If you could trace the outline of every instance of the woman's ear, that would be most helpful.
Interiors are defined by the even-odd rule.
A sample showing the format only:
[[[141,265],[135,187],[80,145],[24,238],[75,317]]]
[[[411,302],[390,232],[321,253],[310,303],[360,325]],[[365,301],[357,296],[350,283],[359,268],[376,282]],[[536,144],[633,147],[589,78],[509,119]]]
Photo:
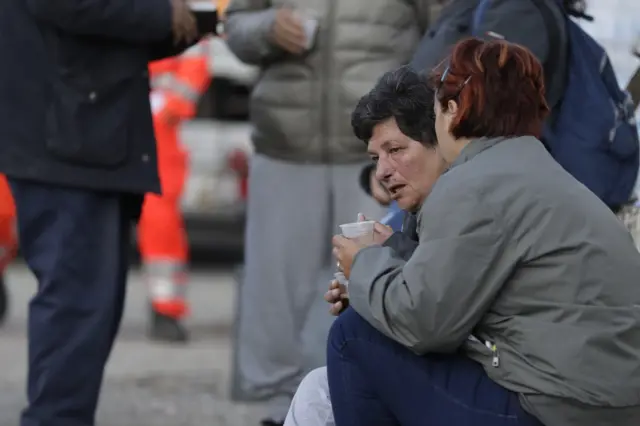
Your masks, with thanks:
[[[453,100],[449,100],[447,103],[447,112],[452,115],[457,115],[458,111],[458,104]]]

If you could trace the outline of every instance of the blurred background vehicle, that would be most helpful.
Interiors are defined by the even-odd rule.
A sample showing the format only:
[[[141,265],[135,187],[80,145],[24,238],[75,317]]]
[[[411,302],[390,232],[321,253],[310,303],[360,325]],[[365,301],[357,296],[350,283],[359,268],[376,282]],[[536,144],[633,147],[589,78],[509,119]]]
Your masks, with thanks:
[[[212,251],[234,257],[241,257],[244,234],[244,222],[249,160],[252,150],[250,138],[251,128],[248,118],[248,99],[258,72],[256,68],[242,63],[228,48],[223,39],[215,37],[209,43],[210,70],[213,76],[212,84],[199,103],[196,118],[184,124],[181,130],[182,143],[190,150],[191,168],[182,202],[189,238],[193,251]]]

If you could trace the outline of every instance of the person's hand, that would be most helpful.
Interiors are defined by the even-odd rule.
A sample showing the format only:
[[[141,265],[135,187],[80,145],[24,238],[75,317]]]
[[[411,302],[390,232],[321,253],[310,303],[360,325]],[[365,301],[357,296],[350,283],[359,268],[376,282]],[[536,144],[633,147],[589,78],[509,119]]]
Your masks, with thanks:
[[[382,245],[394,232],[392,228],[379,222],[375,222],[374,227],[374,233],[373,244]],[[358,216],[358,221],[366,221],[370,220],[360,213]]]
[[[274,24],[271,30],[271,36],[273,43],[290,53],[296,55],[302,54],[306,49],[306,35],[301,21],[298,15],[292,9],[286,8],[281,8],[277,10]]]
[[[329,286],[329,290],[325,293],[324,297],[327,302],[331,304],[329,311],[332,315],[337,316],[345,310],[348,306],[348,302],[349,302],[347,290],[345,286],[341,284],[336,280],[332,280]]]
[[[187,3],[185,0],[170,0],[172,9],[172,29],[174,41],[176,45],[183,42],[189,44],[195,41],[198,36],[198,32],[196,20]]]
[[[374,223],[374,244],[378,244],[380,245],[384,243],[394,232],[392,228],[388,226],[378,222]]]
[[[352,239],[349,239],[341,235],[335,235],[332,240],[333,248],[333,254],[337,261],[338,268],[342,271],[347,279],[349,279],[353,260],[358,251],[368,246],[367,245]]]

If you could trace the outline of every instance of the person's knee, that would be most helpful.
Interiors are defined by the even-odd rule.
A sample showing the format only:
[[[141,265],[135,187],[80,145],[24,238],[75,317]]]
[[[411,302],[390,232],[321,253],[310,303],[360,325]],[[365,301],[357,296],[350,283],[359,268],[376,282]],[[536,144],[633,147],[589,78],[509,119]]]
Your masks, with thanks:
[[[344,346],[349,340],[363,339],[370,339],[372,335],[376,333],[376,330],[352,308],[349,308],[339,315],[333,323],[329,332],[328,344],[336,348]]]
[[[315,393],[319,392],[328,394],[328,382],[327,371],[326,367],[320,367],[311,371],[304,377],[299,386],[297,393],[301,393],[309,392]]]
[[[311,371],[305,376],[297,390],[285,422],[285,426],[304,425],[318,425],[325,426],[334,425],[329,391],[327,367],[321,367]]]

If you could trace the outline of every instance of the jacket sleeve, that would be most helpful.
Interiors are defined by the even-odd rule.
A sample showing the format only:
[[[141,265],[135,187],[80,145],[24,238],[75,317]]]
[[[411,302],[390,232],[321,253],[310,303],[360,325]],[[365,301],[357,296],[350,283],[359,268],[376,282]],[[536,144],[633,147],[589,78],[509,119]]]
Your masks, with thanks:
[[[150,46],[149,61],[158,60],[176,56],[181,54],[192,46],[198,43],[201,39],[190,43],[182,42],[175,44],[172,34],[163,40],[158,42],[153,42]]]
[[[134,43],[148,43],[165,40],[172,34],[172,12],[170,0],[26,0],[27,5],[32,14],[39,20],[50,24],[65,32],[75,35],[106,37]]]
[[[350,305],[373,326],[384,334],[418,354],[454,351],[465,341],[492,303],[512,270],[513,260],[505,248],[506,239],[492,210],[478,199],[477,192],[468,190],[456,195],[451,188],[446,195],[432,193],[422,209],[421,216],[428,217],[428,221],[421,220],[419,245],[408,261],[402,259],[389,247],[373,246],[363,249],[356,255],[349,280]]]
[[[489,39],[495,34],[510,42],[525,46],[543,63],[547,60],[549,49],[548,33],[544,19],[539,9],[532,0],[517,1],[507,0],[492,0],[486,10],[482,15],[481,21],[475,31],[475,35],[482,38]]]
[[[243,62],[253,65],[260,65],[284,53],[284,51],[270,42],[269,34],[275,21],[277,9],[270,7],[269,0],[232,0],[226,12],[225,28],[227,44],[233,53]]]

